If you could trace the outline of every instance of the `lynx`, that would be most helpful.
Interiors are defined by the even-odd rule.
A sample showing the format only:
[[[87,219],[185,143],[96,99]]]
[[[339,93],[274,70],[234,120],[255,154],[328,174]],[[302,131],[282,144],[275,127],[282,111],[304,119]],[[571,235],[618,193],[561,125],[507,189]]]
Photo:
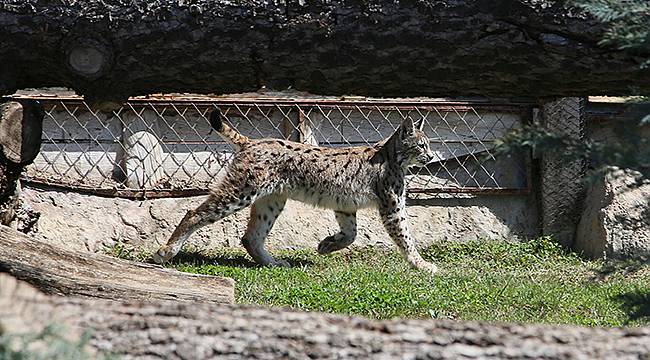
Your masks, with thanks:
[[[345,248],[353,243],[357,234],[356,211],[361,208],[374,207],[378,208],[384,226],[411,266],[430,272],[437,272],[437,267],[420,256],[408,228],[405,207],[405,176],[407,168],[412,165],[422,166],[432,161],[433,155],[429,147],[429,140],[421,129],[423,119],[415,123],[409,118],[404,120],[392,136],[372,146],[341,148],[325,148],[277,139],[250,139],[237,132],[223,122],[221,112],[217,109],[210,114],[210,124],[236,151],[234,158],[227,168],[224,177],[210,191],[210,195],[198,208],[188,211],[167,242],[154,255],[154,262],[166,262],[177,254],[188,237],[197,229],[251,205],[250,218],[246,232],[241,241],[246,250],[257,263],[268,266],[290,266],[286,261],[274,259],[264,247],[265,240],[275,221],[284,208],[287,199],[293,199],[319,207],[333,210],[341,231],[322,240],[317,247],[318,254],[326,254]]]

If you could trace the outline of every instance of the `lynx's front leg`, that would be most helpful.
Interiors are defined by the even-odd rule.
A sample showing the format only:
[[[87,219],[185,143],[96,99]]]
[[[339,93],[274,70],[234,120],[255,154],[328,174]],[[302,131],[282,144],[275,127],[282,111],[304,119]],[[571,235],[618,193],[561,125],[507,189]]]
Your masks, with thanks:
[[[400,197],[395,194],[388,194],[385,199],[381,203],[379,210],[384,225],[389,235],[397,245],[410,264],[414,267],[427,272],[433,273],[437,272],[437,266],[423,259],[416,249],[415,241],[411,236],[408,227],[404,205],[404,198]]]

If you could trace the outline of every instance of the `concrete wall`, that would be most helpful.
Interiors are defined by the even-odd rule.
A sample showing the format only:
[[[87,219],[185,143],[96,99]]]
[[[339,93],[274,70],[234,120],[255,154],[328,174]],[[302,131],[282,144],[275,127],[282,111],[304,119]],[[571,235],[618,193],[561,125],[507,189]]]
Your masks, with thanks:
[[[24,187],[24,198],[34,209],[42,213],[35,237],[74,248],[82,248],[92,251],[106,251],[119,242],[148,251],[154,251],[171,233],[186,211],[200,204],[205,197],[155,199],[143,201],[101,197],[41,188]],[[421,247],[436,241],[463,241],[481,238],[494,239],[523,239],[536,237],[538,223],[535,203],[530,196],[484,196],[472,198],[454,198],[410,201],[407,209],[412,232]],[[315,248],[321,239],[337,231],[337,226],[332,212],[290,201],[271,232],[268,241],[271,248]],[[186,248],[205,251],[220,247],[239,246],[239,240],[245,230],[249,211],[244,210],[214,224],[204,227],[192,236]],[[354,246],[380,245],[394,246],[386,234],[375,210],[367,209],[359,212],[359,233]]]

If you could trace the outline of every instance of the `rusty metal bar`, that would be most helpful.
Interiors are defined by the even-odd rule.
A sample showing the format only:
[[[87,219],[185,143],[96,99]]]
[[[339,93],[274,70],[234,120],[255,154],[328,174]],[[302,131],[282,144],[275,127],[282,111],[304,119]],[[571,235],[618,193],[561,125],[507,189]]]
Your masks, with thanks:
[[[258,98],[234,97],[230,98],[200,98],[190,99],[150,98],[130,98],[127,102],[136,105],[153,105],[192,104],[203,107],[210,107],[214,104],[227,105],[249,105],[256,104],[260,106],[293,105],[312,106],[335,106],[343,108],[353,108],[357,106],[387,107],[406,110],[417,108],[430,110],[434,107],[440,109],[470,110],[477,107],[487,108],[509,112],[520,112],[534,105],[526,102],[519,103],[515,102],[493,102],[474,100],[457,101],[439,100],[428,100],[424,101],[397,99],[384,99],[380,100],[366,99],[355,99],[351,100],[339,99],[326,99],[318,98],[314,99]],[[5,98],[38,100],[45,103],[50,102],[64,102],[82,105],[84,101],[82,97],[69,96],[53,97],[47,96],[13,95]]]
[[[55,182],[52,182],[46,179],[41,179],[33,177],[22,177],[20,181],[24,184],[35,187],[46,187],[77,192],[81,193],[94,195],[104,197],[114,197],[139,200],[162,198],[198,196],[210,194],[208,189],[191,188],[167,190],[160,189],[140,190],[109,188],[100,188],[84,185],[73,185]]]
[[[104,188],[105,189],[82,185],[73,185],[51,182],[46,179],[41,179],[33,177],[23,177],[21,180],[24,184],[35,187],[48,187],[105,197],[116,197],[137,200],[197,196],[208,195],[210,190],[196,188],[174,189],[170,190],[162,189],[136,190],[128,189]],[[529,188],[433,188],[429,189],[415,188],[408,188],[407,192],[417,194],[442,194],[446,193],[457,194],[492,195],[526,195],[530,193]]]
[[[107,144],[114,144],[119,142],[119,140],[94,139],[76,139],[54,138],[48,139],[43,139],[41,144],[94,144],[98,143]]]
[[[408,188],[406,192],[417,194],[440,194],[444,193],[465,194],[495,195],[526,195],[530,193],[529,188],[482,188],[474,187],[456,188],[444,187],[442,188],[429,188],[425,189],[419,188]]]

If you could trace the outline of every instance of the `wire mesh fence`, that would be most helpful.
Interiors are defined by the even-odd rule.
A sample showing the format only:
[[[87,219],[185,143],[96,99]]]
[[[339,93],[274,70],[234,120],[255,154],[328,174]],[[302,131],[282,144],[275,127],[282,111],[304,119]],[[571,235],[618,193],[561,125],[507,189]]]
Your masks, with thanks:
[[[437,160],[425,167],[412,170],[408,177],[407,189],[412,197],[419,194],[506,193],[527,191],[529,182],[528,153],[497,157],[494,153],[494,140],[529,120],[529,105],[458,102],[382,100],[280,99],[219,98],[183,100],[171,98],[133,98],[119,109],[109,113],[94,110],[79,98],[41,98],[46,114],[43,126],[43,143],[40,154],[24,175],[25,181],[70,188],[107,195],[131,197],[179,196],[205,193],[220,171],[224,171],[234,152],[210,127],[207,116],[212,109],[219,106],[228,123],[243,134],[253,138],[280,138],[314,145],[335,147],[369,145],[390,136],[405,118],[425,119],[424,130],[429,137]]]

